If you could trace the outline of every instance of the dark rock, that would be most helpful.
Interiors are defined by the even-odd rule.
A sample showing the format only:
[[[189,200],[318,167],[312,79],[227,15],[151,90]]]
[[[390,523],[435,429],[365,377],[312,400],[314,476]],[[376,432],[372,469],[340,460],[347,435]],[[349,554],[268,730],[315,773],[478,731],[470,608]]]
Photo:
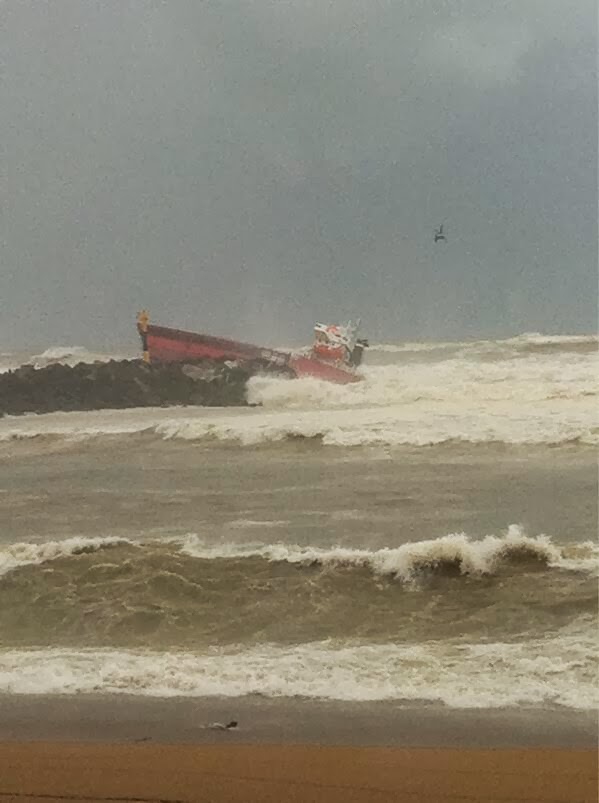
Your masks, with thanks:
[[[261,364],[241,366],[206,360],[190,364],[171,363],[159,364],[147,364],[140,360],[111,361],[107,362],[79,363],[73,367],[57,363],[39,369],[26,365],[0,376],[0,415],[113,408],[182,405],[227,406],[246,406],[246,383],[252,374],[265,369]]]

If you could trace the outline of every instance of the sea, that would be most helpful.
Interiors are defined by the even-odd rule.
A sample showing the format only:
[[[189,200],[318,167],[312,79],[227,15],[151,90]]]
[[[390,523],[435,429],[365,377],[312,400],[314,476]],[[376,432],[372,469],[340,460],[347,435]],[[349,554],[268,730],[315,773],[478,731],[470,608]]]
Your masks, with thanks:
[[[366,351],[362,382],[348,386],[256,375],[248,384],[248,408],[172,407],[0,417],[0,693],[64,695],[80,694],[209,697],[261,696],[344,701],[389,701],[466,708],[552,707],[590,709],[598,707],[597,628],[599,547],[597,541],[598,337],[528,334],[501,340],[377,344]],[[90,361],[123,355],[93,354],[80,347],[52,347],[41,353],[1,353],[0,372],[21,364]]]

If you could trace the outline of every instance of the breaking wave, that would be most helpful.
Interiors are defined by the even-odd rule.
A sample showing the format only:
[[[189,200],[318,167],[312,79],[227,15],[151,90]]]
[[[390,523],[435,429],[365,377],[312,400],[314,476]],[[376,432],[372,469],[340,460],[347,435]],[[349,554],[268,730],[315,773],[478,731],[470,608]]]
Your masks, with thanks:
[[[19,367],[21,361],[18,355],[10,353],[0,353],[0,374],[13,370]]]
[[[590,542],[564,547],[556,546],[549,536],[542,535],[534,537],[526,535],[518,525],[511,525],[503,536],[488,535],[478,541],[464,534],[450,534],[434,539],[407,543],[398,547],[374,550],[339,547],[327,548],[281,544],[258,545],[228,544],[215,546],[206,544],[196,535],[186,536],[181,551],[193,557],[208,559],[222,558],[226,559],[258,557],[273,562],[283,562],[307,566],[314,565],[344,568],[355,567],[367,568],[374,574],[409,582],[423,573],[455,569],[462,575],[482,576],[495,573],[502,566],[513,562],[535,560],[549,567],[588,572],[596,572],[599,567],[599,546]]]
[[[593,354],[561,355],[535,355],[524,360],[513,358],[490,361],[476,361],[455,355],[437,362],[416,361],[403,364],[366,365],[363,369],[365,381],[342,386],[311,379],[291,381],[257,376],[250,381],[248,400],[267,408],[324,406],[347,407],[382,406],[429,402],[465,405],[471,407],[483,403],[492,405],[497,402],[524,403],[558,399],[568,402],[586,397],[599,395],[597,376],[599,372],[599,355]]]
[[[200,442],[231,442],[250,447],[296,439],[310,440],[326,446],[347,447],[374,446],[430,446],[449,443],[536,445],[555,445],[575,443],[597,445],[599,441],[595,399],[588,397],[566,405],[560,400],[526,404],[464,405],[459,403],[438,405],[432,403],[353,408],[342,410],[324,406],[319,409],[217,408],[150,408],[115,411],[60,413],[14,417],[7,416],[0,421],[0,442],[44,437],[79,441],[109,436],[120,437],[143,434],[165,440]],[[281,381],[274,391],[280,397],[297,399],[297,393],[312,392],[312,388],[288,387],[296,383]],[[273,385],[268,385],[268,394],[273,392]]]
[[[599,336],[595,334],[567,335],[549,335],[536,332],[527,332],[508,338],[493,340],[443,341],[435,341],[423,342],[419,341],[396,343],[375,343],[370,346],[371,351],[393,353],[446,350],[451,349],[470,350],[473,354],[482,349],[502,351],[511,347],[516,350],[523,347],[537,347],[542,348],[547,346],[568,348],[569,347],[586,347],[597,349],[599,342]]]
[[[518,344],[551,345],[586,344],[592,345],[596,348],[599,343],[599,336],[595,334],[565,335],[550,335],[537,332],[527,332],[498,342],[503,342],[509,344]]]
[[[73,367],[80,363],[107,362],[111,360],[125,360],[137,355],[133,352],[127,354],[119,353],[93,352],[82,346],[68,346],[52,346],[37,354],[22,352],[8,352],[0,353],[0,373],[16,370],[19,366],[30,365],[38,369],[57,364],[68,365]]]
[[[274,544],[206,544],[196,536],[144,542],[113,538],[73,538],[43,544],[23,543],[0,547],[0,626],[4,647],[0,651],[0,693],[31,694],[120,693],[161,696],[288,696],[337,700],[430,700],[461,708],[546,704],[590,709],[597,704],[596,591],[599,546],[592,543],[561,545],[544,536],[530,537],[513,525],[506,534],[475,539],[459,534],[378,550]]]
[[[107,362],[111,360],[120,360],[129,359],[133,356],[137,356],[135,352],[124,351],[117,353],[112,353],[91,351],[82,346],[74,345],[52,346],[38,354],[8,353],[0,355],[0,372],[4,361],[6,366],[3,370],[11,370],[25,364],[31,365],[36,368],[43,368],[49,365],[58,364],[73,366],[82,363]]]
[[[110,548],[130,542],[123,538],[107,537],[88,538],[84,537],[73,537],[62,540],[33,543],[24,542],[5,545],[0,545],[0,577],[5,574],[19,567],[30,565],[41,565],[59,558],[68,556],[88,553]]]
[[[120,355],[92,352],[81,346],[54,346],[37,355],[33,355],[28,361],[32,365],[37,368],[42,368],[52,364],[60,364],[74,366],[80,363],[106,362],[110,360],[121,360],[126,358]]]
[[[214,648],[201,653],[127,650],[82,650],[54,649],[8,650],[0,652],[0,692],[18,694],[121,693],[154,696],[236,696],[256,694],[267,697],[296,697],[352,701],[398,700],[438,701],[450,707],[476,708],[541,705],[555,705],[591,710],[599,704],[595,656],[595,630],[588,618],[582,617],[548,637],[517,642],[470,643],[466,641],[360,645],[313,642],[290,647],[265,644],[248,649]]]
[[[203,560],[242,560],[256,558],[275,563],[282,562],[299,566],[317,566],[335,568],[366,568],[375,575],[409,582],[426,572],[454,570],[463,575],[477,576],[494,575],[503,565],[534,560],[550,568],[593,573],[599,569],[599,545],[590,541],[568,545],[556,545],[548,535],[528,536],[519,525],[511,525],[503,535],[488,535],[478,540],[463,533],[453,533],[438,538],[411,542],[399,546],[374,550],[335,546],[330,548],[279,543],[236,543],[210,544],[195,534],[155,542],[114,537],[76,537],[40,543],[24,542],[0,546],[0,576],[22,566],[43,564],[65,557],[91,553],[120,546],[134,546],[140,549],[151,548],[153,544],[169,544],[184,555]],[[251,522],[257,526],[264,527],[263,523]],[[266,525],[273,528],[273,521]]]
[[[371,344],[368,350],[369,353],[375,352],[393,354],[399,354],[407,352],[427,352],[439,350],[455,349],[466,344],[458,341],[453,342],[449,341],[427,342],[407,341],[402,343],[375,343]]]
[[[424,446],[454,442],[524,444],[599,444],[597,409],[599,362],[596,336],[547,336],[530,334],[504,341],[483,341],[471,344],[423,344],[385,345],[371,349],[370,363],[363,366],[364,381],[343,386],[312,379],[292,380],[256,375],[247,384],[247,399],[252,408],[153,408],[6,417],[0,421],[0,441],[41,436],[80,439],[145,433],[166,440],[234,442],[249,446],[302,438],[330,446]],[[86,355],[76,349],[49,349],[38,360],[80,359]],[[490,357],[484,350],[500,348]],[[416,352],[406,357],[406,348]]]

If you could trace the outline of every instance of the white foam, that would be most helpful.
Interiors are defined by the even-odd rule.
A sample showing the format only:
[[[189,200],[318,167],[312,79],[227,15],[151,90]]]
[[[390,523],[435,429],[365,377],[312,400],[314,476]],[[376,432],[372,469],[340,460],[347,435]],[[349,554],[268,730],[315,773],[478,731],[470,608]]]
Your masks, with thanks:
[[[294,564],[366,567],[379,576],[390,576],[408,582],[422,571],[445,565],[457,565],[462,574],[469,575],[493,574],[503,562],[522,554],[545,562],[547,566],[572,571],[595,573],[599,570],[599,545],[590,541],[563,546],[555,545],[549,536],[541,535],[533,537],[526,535],[518,525],[511,525],[502,536],[488,535],[481,539],[474,539],[463,533],[446,535],[439,538],[407,543],[395,548],[372,550],[337,546],[329,548],[278,543],[268,544],[258,542],[209,544],[194,533],[161,540],[179,546],[182,553],[200,559],[233,559],[259,557],[272,562],[282,561]],[[75,537],[44,542],[21,542],[0,545],[0,576],[22,566],[43,564],[59,558],[126,544],[143,548],[143,543],[120,537]],[[274,529],[285,526],[288,522],[281,520],[262,521],[239,519],[229,523],[232,530]]]
[[[599,345],[599,336],[595,334],[571,335],[552,335],[535,332],[526,332],[512,337],[494,340],[434,341],[425,342],[417,341],[397,343],[373,343],[368,350],[392,353],[430,351],[446,349],[470,349],[474,351],[481,350],[503,350],[507,347],[514,346],[525,346],[529,345],[538,346],[553,345],[557,346],[562,345],[566,346],[586,344],[591,345]]]
[[[17,369],[23,365],[30,365],[38,369],[54,364],[61,364],[74,366],[80,363],[106,362],[110,360],[117,360],[130,359],[136,355],[133,351],[127,356],[123,354],[99,352],[93,352],[81,346],[52,346],[41,353],[33,355],[25,352],[8,352],[0,354],[0,374]]]
[[[18,368],[22,361],[20,356],[16,354],[8,352],[0,353],[0,374],[5,373],[14,369]]]
[[[77,440],[105,436],[136,434],[152,429],[165,418],[176,419],[179,408],[160,409],[144,408],[132,408],[124,410],[115,410],[60,412],[45,414],[31,414],[19,416],[6,416],[0,420],[0,441],[4,441],[42,437],[61,437],[71,440]]]
[[[571,335],[550,335],[537,332],[527,332],[498,342],[500,343],[513,344],[554,345],[583,344],[599,344],[599,336],[595,334]]]
[[[290,524],[290,520],[265,520],[243,519],[237,519],[230,522],[226,525],[226,528],[235,530],[256,529],[262,530],[267,529],[275,529],[285,527]]]
[[[439,350],[456,348],[465,345],[462,341],[455,342],[447,341],[433,341],[427,342],[407,341],[402,343],[374,343],[370,345],[368,352],[396,353],[411,352],[425,352]]]
[[[198,413],[165,420],[155,426],[155,433],[165,439],[234,441],[247,446],[280,441],[293,437],[319,438],[325,446],[394,446],[407,445],[424,446],[450,442],[532,444],[557,444],[577,441],[592,444],[599,442],[595,400],[587,398],[571,404],[565,412],[559,400],[524,404],[499,403],[493,406],[464,405],[459,402],[423,405],[418,403],[376,407],[359,407],[341,412],[331,404],[314,409],[286,410],[266,409],[252,415],[240,411],[209,415]],[[282,393],[295,393],[302,390],[284,387]],[[333,386],[323,391],[329,396],[337,393]]]
[[[597,353],[522,353],[490,360],[477,357],[474,351],[461,355],[451,354],[448,359],[364,366],[362,382],[342,386],[313,379],[289,380],[255,376],[248,384],[248,401],[261,406],[253,408],[180,408],[103,411],[2,418],[0,422],[0,440],[48,435],[77,439],[150,431],[162,439],[235,441],[246,446],[280,441],[290,437],[317,438],[327,446],[423,446],[455,441],[471,443],[558,444],[573,442],[595,445],[599,443],[597,412],[599,355]]]
[[[559,400],[515,405],[505,403],[470,409],[459,404],[429,405],[410,404],[394,407],[359,408],[340,412],[334,409],[269,411],[260,409],[232,408],[226,410],[198,408],[170,408],[35,415],[0,418],[0,441],[49,436],[75,441],[110,436],[152,433],[163,440],[214,441],[235,442],[247,446],[278,442],[290,438],[318,438],[325,446],[426,446],[450,442],[560,445],[573,442],[596,445],[599,441],[595,399],[587,398],[571,404],[564,410]]]
[[[599,393],[599,359],[597,354],[531,354],[526,356],[484,361],[458,355],[438,362],[422,362],[396,363],[379,366],[364,366],[362,370],[365,381],[342,386],[313,379],[293,381],[262,377],[254,377],[249,384],[249,400],[267,407],[342,406],[350,407],[395,405],[416,402],[444,402],[472,407],[479,403],[540,401],[559,398],[565,401]]]
[[[481,539],[473,539],[463,533],[447,535],[439,538],[407,543],[398,547],[374,550],[339,547],[328,548],[282,544],[208,544],[192,533],[182,540],[181,552],[202,559],[260,557],[273,562],[281,561],[294,564],[366,567],[379,576],[390,576],[409,583],[421,571],[441,566],[457,565],[461,573],[467,575],[494,574],[503,562],[524,555],[535,558],[551,567],[595,573],[599,566],[599,546],[589,542],[571,547],[560,547],[554,544],[549,536],[541,535],[534,537],[526,535],[518,525],[511,525],[502,536],[489,535]]]
[[[61,364],[73,366],[80,363],[106,362],[113,359],[116,360],[126,359],[121,355],[96,352],[92,352],[81,346],[72,346],[52,346],[40,354],[32,356],[28,361],[37,368],[42,368],[51,364]]]
[[[18,694],[123,693],[154,696],[236,696],[254,694],[353,701],[366,700],[435,700],[453,707],[490,707],[551,704],[583,709],[595,708],[599,702],[596,669],[596,635],[593,621],[582,618],[568,627],[540,639],[476,644],[459,641],[393,645],[385,644],[359,645],[354,644],[310,643],[289,647],[274,645],[212,649],[202,653],[117,650],[73,650],[57,649],[0,651],[0,692]]]
[[[0,545],[0,576],[5,574],[21,566],[30,565],[40,565],[59,558],[84,552],[96,551],[108,547],[130,542],[123,538],[109,537],[73,537],[62,540],[49,541],[41,543],[22,542],[4,545]]]

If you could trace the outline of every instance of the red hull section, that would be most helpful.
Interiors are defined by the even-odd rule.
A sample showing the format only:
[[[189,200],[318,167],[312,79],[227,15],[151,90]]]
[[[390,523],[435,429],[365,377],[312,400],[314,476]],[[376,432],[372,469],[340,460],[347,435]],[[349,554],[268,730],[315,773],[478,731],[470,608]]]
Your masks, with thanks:
[[[158,326],[148,325],[146,335],[146,347],[152,362],[178,362],[204,359],[249,361],[258,360],[265,360],[286,364],[288,358],[286,354],[240,342]]]
[[[333,382],[339,384],[347,384],[360,381],[362,377],[355,373],[333,364],[324,362],[319,360],[304,356],[292,356],[290,356],[289,365],[297,377],[311,377]]]
[[[350,369],[306,356],[290,354],[245,343],[171,328],[152,325],[138,326],[144,349],[151,362],[191,362],[204,359],[227,360],[242,362],[262,362],[273,368],[281,370],[286,369],[297,377],[311,377],[342,384],[358,381],[362,378]]]

